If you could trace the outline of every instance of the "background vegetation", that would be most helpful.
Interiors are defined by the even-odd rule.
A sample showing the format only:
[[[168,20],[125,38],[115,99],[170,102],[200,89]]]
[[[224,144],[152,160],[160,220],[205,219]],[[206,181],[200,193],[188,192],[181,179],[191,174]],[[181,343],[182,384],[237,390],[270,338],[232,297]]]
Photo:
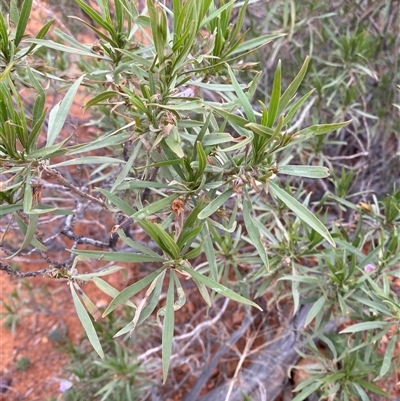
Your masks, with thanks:
[[[398,84],[400,4],[392,1],[369,2],[261,1],[251,3],[199,1],[142,4],[123,0],[90,2],[76,1],[68,21],[55,3],[43,6],[52,19],[35,36],[23,36],[33,1],[12,2],[0,22],[0,129],[2,246],[9,262],[1,263],[2,270],[21,276],[40,274],[69,282],[72,301],[94,350],[93,356],[71,345],[69,374],[74,386],[65,392],[65,399],[82,400],[90,394],[101,399],[136,399],[176,397],[187,400],[204,399],[275,399],[284,389],[293,390],[296,401],[319,396],[329,399],[382,399],[395,391],[400,329],[399,288],[400,222]],[[49,267],[40,272],[17,272],[8,264],[21,255],[44,258]],[[84,293],[86,281],[92,281],[113,301],[101,312]],[[132,263],[140,266],[123,291],[113,287],[103,277],[132,269]],[[286,381],[287,368],[297,362],[299,354],[307,364],[291,371],[308,373],[295,383]],[[82,96],[86,113],[83,118],[67,117],[76,96]],[[78,235],[74,227],[81,221],[104,228]],[[88,262],[101,259],[101,270]],[[14,328],[18,320],[10,314],[9,320]],[[221,375],[211,380],[216,365]],[[88,312],[95,318],[107,316],[95,324]]]

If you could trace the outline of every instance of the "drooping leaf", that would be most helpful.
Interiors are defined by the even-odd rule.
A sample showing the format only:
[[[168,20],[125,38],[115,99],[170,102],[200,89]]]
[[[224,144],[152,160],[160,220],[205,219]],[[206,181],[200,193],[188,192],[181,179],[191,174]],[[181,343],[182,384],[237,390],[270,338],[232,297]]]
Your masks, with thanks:
[[[169,285],[167,293],[165,311],[162,334],[162,356],[163,378],[163,383],[167,382],[166,381],[170,364],[172,351],[174,330],[174,324],[175,326],[174,317],[174,291],[175,271],[171,268],[170,273]]]
[[[72,282],[70,282],[70,287],[73,300],[78,317],[82,324],[90,342],[97,354],[103,359],[105,358],[103,350],[98,337],[96,331],[89,315],[76,292],[76,291]]]

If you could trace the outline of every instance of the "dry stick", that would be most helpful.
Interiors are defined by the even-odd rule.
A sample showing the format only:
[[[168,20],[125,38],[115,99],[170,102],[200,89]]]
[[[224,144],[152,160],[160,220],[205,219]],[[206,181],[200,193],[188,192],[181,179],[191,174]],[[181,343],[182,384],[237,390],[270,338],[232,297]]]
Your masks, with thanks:
[[[203,322],[198,325],[190,332],[174,337],[174,342],[181,340],[187,339],[187,338],[191,339],[199,333],[204,329],[210,327],[214,325],[220,320],[224,313],[227,307],[229,302],[229,298],[226,298],[224,303],[221,309],[216,316],[212,319],[208,321]],[[151,355],[162,350],[162,346],[158,346],[148,350],[142,354],[137,357],[138,361],[143,361],[147,359]]]
[[[110,248],[110,243],[103,242],[75,234],[72,230],[72,225],[75,214],[67,216],[64,227],[61,232],[43,241],[43,233],[39,231],[36,232],[39,242],[45,243],[61,234],[74,241],[74,242],[70,249],[76,249],[78,244],[82,244],[91,245],[100,248]],[[53,260],[48,257],[47,252],[42,251],[40,256],[51,266],[40,270],[29,272],[22,272],[14,270],[9,264],[5,265],[0,262],[0,269],[11,275],[19,278],[34,277],[44,274],[49,270],[53,268],[71,267],[74,257],[73,253],[66,262],[60,262]],[[21,219],[28,225],[28,222],[22,212],[17,212]],[[36,250],[36,249],[27,253],[27,255]],[[79,203],[78,208],[83,206]],[[3,248],[6,253],[7,253],[7,249]]]
[[[0,262],[0,270],[5,272],[10,275],[18,278],[33,277],[35,277],[39,275],[44,275],[49,269],[50,268],[45,268],[40,270],[28,272],[22,272],[14,270],[11,266],[7,264],[5,266],[4,264]]]
[[[241,382],[231,392],[229,401],[238,401],[243,399],[243,394],[250,395],[262,382],[267,391],[268,401],[273,401],[281,393],[283,383],[287,377],[286,372],[287,367],[293,365],[299,356],[296,350],[299,335],[298,331],[303,329],[305,320],[311,305],[308,305],[301,308],[288,325],[283,335],[270,343],[258,356],[254,361],[237,379]],[[200,398],[197,397],[201,387],[196,394],[189,393],[183,401],[207,401],[224,400],[230,387],[230,383],[224,383],[224,384],[212,390]],[[204,377],[204,372],[195,384],[194,389],[198,384],[202,386],[207,382],[208,378]],[[221,353],[216,362],[217,366],[219,359],[225,354]],[[225,352],[228,351],[224,345]],[[273,359],[270,354],[274,355]]]
[[[198,400],[198,397],[203,387],[209,380],[223,355],[240,339],[253,321],[253,319],[246,314],[245,319],[244,319],[240,328],[235,331],[224,345],[219,349],[211,360],[207,365],[198,379],[194,385],[191,390],[184,399],[184,401],[193,401]],[[206,399],[213,400],[222,400],[222,394],[219,390],[215,395],[213,390],[212,392],[213,394],[211,398]],[[224,387],[223,392],[227,391]]]
[[[104,208],[105,204],[102,200],[101,200],[90,195],[84,192],[77,188],[66,180],[61,174],[60,172],[48,166],[43,165],[43,168],[51,177],[57,179],[57,181],[75,193],[86,199],[96,203]]]
[[[312,304],[301,307],[285,329],[284,334],[271,343],[262,351],[248,368],[239,375],[238,381],[241,383],[235,387],[231,393],[229,401],[243,401],[243,394],[250,396],[262,385],[267,392],[267,401],[274,401],[282,392],[287,376],[287,371],[288,367],[293,366],[300,357],[296,350],[302,347],[302,341],[299,339],[301,331],[304,330],[305,321]],[[222,400],[226,395],[229,388],[229,383],[225,383],[200,398],[192,398],[186,397],[184,401],[207,401]],[[324,331],[328,332],[337,327],[337,322],[332,321],[325,327]]]

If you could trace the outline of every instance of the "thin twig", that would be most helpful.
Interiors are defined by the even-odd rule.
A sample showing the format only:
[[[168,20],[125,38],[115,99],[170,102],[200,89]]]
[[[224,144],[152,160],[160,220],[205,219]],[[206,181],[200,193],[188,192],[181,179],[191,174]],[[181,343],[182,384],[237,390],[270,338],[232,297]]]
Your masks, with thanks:
[[[14,270],[11,266],[7,264],[5,266],[4,264],[0,262],[0,270],[4,271],[8,274],[10,275],[18,278],[33,277],[46,274],[49,269],[50,268],[46,268],[35,271],[27,272],[22,272]]]
[[[43,169],[53,178],[54,178],[60,183],[71,190],[73,192],[84,198],[97,204],[103,207],[105,206],[105,202],[88,194],[84,192],[77,188],[66,180],[61,174],[60,172],[48,166],[44,165],[43,164]]]

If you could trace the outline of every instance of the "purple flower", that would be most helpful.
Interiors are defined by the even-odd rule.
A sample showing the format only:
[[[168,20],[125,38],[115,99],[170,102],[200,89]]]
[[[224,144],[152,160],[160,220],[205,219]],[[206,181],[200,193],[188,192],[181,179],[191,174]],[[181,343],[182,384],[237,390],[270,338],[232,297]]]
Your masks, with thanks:
[[[372,264],[368,264],[364,266],[364,271],[367,273],[369,273],[375,270],[376,270],[376,266]]]
[[[63,393],[69,389],[73,386],[73,383],[71,381],[65,380],[61,380],[59,388],[59,390],[62,394]]]

